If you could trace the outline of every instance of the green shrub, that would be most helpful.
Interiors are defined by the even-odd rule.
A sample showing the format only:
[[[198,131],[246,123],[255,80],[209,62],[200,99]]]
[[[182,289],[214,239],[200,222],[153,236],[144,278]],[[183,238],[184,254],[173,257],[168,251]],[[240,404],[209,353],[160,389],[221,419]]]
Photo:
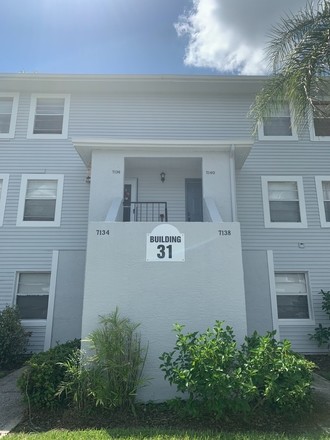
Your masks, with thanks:
[[[317,326],[314,330],[314,334],[310,334],[310,339],[315,340],[320,348],[322,346],[326,344],[327,344],[329,350],[330,346],[330,327],[326,327],[319,323],[318,328]],[[330,317],[330,291],[326,291],[322,290],[319,292],[322,296],[322,309],[328,316],[329,319]]]
[[[34,407],[54,408],[65,403],[65,396],[55,396],[57,390],[59,385],[64,378],[65,373],[65,369],[61,363],[65,362],[73,352],[80,347],[80,341],[76,339],[56,346],[45,352],[35,354],[26,362],[27,368],[18,381],[18,385],[26,400]]]
[[[264,336],[260,336],[256,332],[250,337],[245,338],[245,342],[242,346],[239,362],[244,373],[244,378],[246,382],[251,381],[255,389],[255,395],[251,402],[251,409],[261,406],[282,413],[288,413],[293,414],[309,409],[311,405],[311,394],[312,372],[315,366],[312,362],[307,361],[305,358],[291,350],[291,344],[288,340],[278,341],[275,337],[275,332],[269,332]]]
[[[87,341],[89,345],[89,350],[94,354],[88,357],[83,353],[71,357],[61,365],[65,367],[66,372],[58,390],[58,395],[65,395],[77,408],[83,408],[91,404],[95,406],[102,406],[106,408],[113,408],[129,406],[133,407],[137,390],[142,383],[141,376],[146,354],[146,350],[141,345],[141,337],[136,331],[139,325],[131,322],[127,317],[120,318],[118,308],[114,313],[100,318],[101,326],[91,333]]]
[[[183,334],[184,325],[175,325],[177,340],[173,351],[163,353],[160,358],[162,362],[161,367],[166,379],[172,384],[176,385],[178,391],[186,394],[187,398],[184,408],[193,416],[209,415],[219,417],[226,415],[241,414],[247,415],[252,414],[259,407],[267,408],[281,412],[289,411],[296,412],[309,407],[311,402],[310,396],[313,364],[298,356],[292,352],[289,341],[279,342],[274,337],[274,333],[269,333],[265,336],[260,336],[256,333],[251,337],[246,339],[241,348],[237,348],[232,328],[228,326],[224,329],[221,322],[216,321],[215,326],[201,334],[197,332]]]
[[[0,369],[7,370],[20,366],[24,360],[24,355],[27,349],[28,340],[30,333],[25,331],[22,326],[17,308],[8,306],[2,311],[0,311]]]

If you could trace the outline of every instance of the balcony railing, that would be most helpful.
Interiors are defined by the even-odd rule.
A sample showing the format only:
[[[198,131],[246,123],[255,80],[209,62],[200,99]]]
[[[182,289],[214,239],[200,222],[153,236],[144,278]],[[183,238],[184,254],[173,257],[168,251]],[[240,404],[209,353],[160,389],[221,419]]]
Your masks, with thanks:
[[[131,203],[123,206],[124,216],[124,221],[143,222],[167,222],[168,217],[167,214],[167,202],[131,202]]]

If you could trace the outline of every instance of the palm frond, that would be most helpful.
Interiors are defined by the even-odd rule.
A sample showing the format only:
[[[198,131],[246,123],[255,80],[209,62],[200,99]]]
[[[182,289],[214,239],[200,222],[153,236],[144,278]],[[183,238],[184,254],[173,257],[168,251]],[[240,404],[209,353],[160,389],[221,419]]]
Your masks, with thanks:
[[[273,68],[273,75],[258,94],[250,110],[250,115],[255,119],[255,132],[258,123],[264,118],[277,111],[284,102],[290,103],[294,109],[294,124],[298,125],[307,123],[306,114],[309,108],[313,108],[313,101],[327,95],[329,90],[330,56],[330,1],[320,1],[317,7],[312,3],[308,3],[304,10],[295,15],[284,17],[280,23],[272,30],[272,39],[267,49],[267,57]]]

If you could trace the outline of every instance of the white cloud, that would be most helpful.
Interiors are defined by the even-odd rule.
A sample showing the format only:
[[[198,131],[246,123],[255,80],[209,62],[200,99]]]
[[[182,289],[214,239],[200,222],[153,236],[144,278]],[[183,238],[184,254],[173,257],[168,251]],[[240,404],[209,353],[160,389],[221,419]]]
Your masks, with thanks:
[[[255,74],[261,74],[266,72],[266,63],[264,59],[264,50],[267,40],[267,36],[272,26],[279,22],[280,18],[291,12],[295,13],[306,5],[306,0],[258,0],[193,0],[193,8],[180,17],[175,25],[178,35],[188,35],[188,42],[184,62],[188,65],[213,68],[222,72],[233,72],[250,75]]]

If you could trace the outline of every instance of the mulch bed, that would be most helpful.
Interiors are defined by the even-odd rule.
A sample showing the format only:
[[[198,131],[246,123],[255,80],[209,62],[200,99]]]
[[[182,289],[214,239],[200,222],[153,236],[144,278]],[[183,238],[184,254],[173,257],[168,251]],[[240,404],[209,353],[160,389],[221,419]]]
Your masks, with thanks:
[[[53,429],[59,429],[72,430],[94,428],[148,428],[194,430],[235,431],[245,430],[265,432],[295,433],[320,432],[320,428],[325,418],[329,419],[323,407],[316,402],[312,414],[304,414],[301,418],[293,417],[285,419],[273,413],[255,412],[249,420],[240,419],[236,417],[217,420],[209,418],[193,419],[186,417],[166,404],[141,404],[136,406],[134,414],[131,409],[123,411],[107,411],[100,409],[93,411],[79,411],[72,409],[60,409],[52,411],[32,410],[30,415],[27,411],[25,419],[13,432],[20,432],[47,431]],[[330,371],[330,356],[326,355],[306,356],[320,367],[316,372]]]

